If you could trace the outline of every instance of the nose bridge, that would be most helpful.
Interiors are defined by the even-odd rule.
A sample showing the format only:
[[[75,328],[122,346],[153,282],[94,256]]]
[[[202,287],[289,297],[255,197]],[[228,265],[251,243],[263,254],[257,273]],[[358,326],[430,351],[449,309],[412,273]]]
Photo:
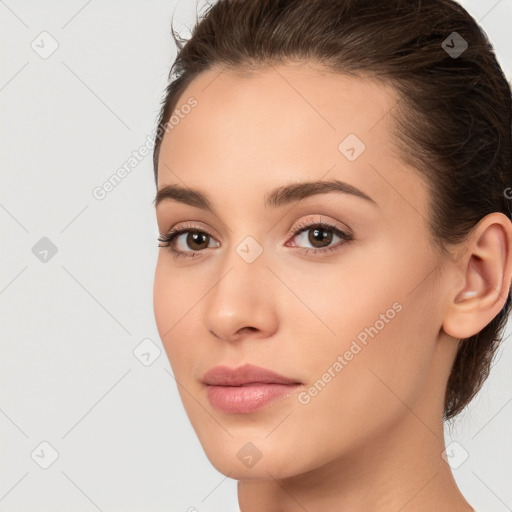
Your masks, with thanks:
[[[249,235],[244,238],[238,243],[233,245],[230,249],[229,253],[225,256],[219,276],[223,276],[215,287],[214,293],[222,302],[224,294],[228,295],[225,299],[238,298],[242,303],[247,301],[252,302],[253,295],[257,296],[260,291],[257,287],[263,287],[265,282],[269,279],[270,273],[266,267],[266,259],[264,254],[263,245],[258,242],[255,238]]]
[[[249,327],[265,330],[270,328],[270,323],[275,315],[270,289],[273,276],[266,266],[267,260],[263,247],[253,236],[247,236],[238,243],[233,245],[228,254],[224,257],[218,273],[219,277],[215,283],[207,301],[206,321],[208,329],[216,333],[219,337],[228,338],[242,328]]]

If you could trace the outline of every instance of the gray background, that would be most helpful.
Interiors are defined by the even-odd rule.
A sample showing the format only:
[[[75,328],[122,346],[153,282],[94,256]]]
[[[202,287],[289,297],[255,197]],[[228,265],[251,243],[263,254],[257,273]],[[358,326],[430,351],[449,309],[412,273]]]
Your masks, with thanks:
[[[150,155],[145,158],[101,201],[91,193],[123,165],[154,129],[159,105],[175,50],[169,31],[172,11],[176,10],[176,27],[187,36],[196,12],[196,0],[108,1],[19,1],[0,1],[2,64],[0,71],[1,132],[1,162],[0,211],[2,264],[0,270],[1,346],[0,369],[0,512],[31,511],[237,511],[236,483],[211,467],[185,415],[155,324],[152,306],[152,290],[158,235],[152,202],[155,193]],[[512,420],[512,343],[510,326],[491,375],[480,394],[446,436],[458,460],[468,457],[453,473],[465,497],[482,512],[512,511],[512,444],[509,431]],[[461,2],[486,30],[508,77],[512,80],[512,0],[485,2],[475,0]],[[41,442],[49,443],[59,456],[52,464],[52,449]],[[59,47],[49,56],[53,44]]]

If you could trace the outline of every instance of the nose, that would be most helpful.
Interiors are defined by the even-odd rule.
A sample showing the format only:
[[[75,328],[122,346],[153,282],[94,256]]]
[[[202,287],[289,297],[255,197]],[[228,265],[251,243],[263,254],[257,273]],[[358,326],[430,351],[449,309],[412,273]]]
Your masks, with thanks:
[[[272,335],[277,329],[278,320],[276,279],[274,275],[269,269],[263,252],[255,261],[248,263],[234,251],[227,257],[222,272],[210,292],[205,298],[204,322],[209,332],[217,338],[227,341],[239,341],[245,337],[258,338],[264,338]]]

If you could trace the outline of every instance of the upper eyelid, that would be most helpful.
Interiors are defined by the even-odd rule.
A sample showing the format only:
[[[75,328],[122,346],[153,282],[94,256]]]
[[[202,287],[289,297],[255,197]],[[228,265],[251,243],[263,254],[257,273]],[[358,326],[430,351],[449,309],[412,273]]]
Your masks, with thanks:
[[[352,233],[351,228],[347,225],[338,221],[327,220],[318,214],[314,219],[302,220],[295,224],[290,230],[290,232],[296,232],[302,228],[305,229],[311,228],[312,226],[319,225],[325,225],[348,233]]]
[[[219,237],[222,241],[222,237],[216,235],[214,236],[211,232],[212,230],[215,234],[217,232],[210,228],[204,228],[199,225],[194,225],[194,223],[200,221],[185,221],[182,223],[178,223],[177,226],[172,228],[168,231],[164,232],[162,236],[166,236],[169,234],[176,234],[181,231],[181,232],[196,231],[203,232],[211,236],[213,236],[217,239]]]
[[[348,226],[344,227],[340,227],[333,222],[316,218],[317,219],[304,220],[294,224],[292,228],[286,233],[287,237],[291,236],[295,237],[317,225],[325,225],[333,230],[337,230],[351,236],[353,236],[352,230]],[[181,236],[185,233],[193,231],[204,233],[214,238],[218,242],[222,242],[222,238],[211,234],[209,229],[203,228],[200,226],[192,224],[195,221],[185,221],[183,225],[178,224],[178,227],[174,227],[162,235],[162,237],[172,237],[174,242],[177,237]]]

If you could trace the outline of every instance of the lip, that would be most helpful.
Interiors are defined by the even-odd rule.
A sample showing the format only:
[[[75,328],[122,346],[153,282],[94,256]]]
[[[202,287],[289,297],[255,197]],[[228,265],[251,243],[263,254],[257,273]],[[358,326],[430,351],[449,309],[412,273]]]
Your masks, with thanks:
[[[289,378],[262,367],[247,364],[236,368],[232,368],[225,366],[218,366],[211,369],[204,375],[202,381],[206,386],[208,399],[212,406],[223,412],[230,413],[246,414],[256,411],[277,399],[288,395],[303,384],[295,379]]]
[[[292,379],[279,374],[265,368],[256,366],[250,364],[246,364],[237,368],[231,368],[227,366],[217,366],[211,369],[204,375],[202,380],[204,384],[208,385],[223,386],[240,386],[257,383],[266,384],[302,384],[295,379]]]

